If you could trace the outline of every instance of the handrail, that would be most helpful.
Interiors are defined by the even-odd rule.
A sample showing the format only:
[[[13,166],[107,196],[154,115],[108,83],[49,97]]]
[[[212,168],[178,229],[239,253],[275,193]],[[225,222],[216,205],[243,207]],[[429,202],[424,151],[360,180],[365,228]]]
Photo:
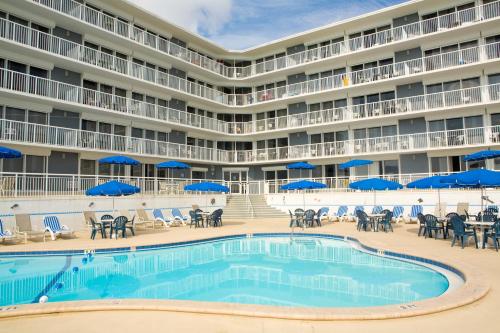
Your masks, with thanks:
[[[84,196],[86,190],[110,180],[116,179],[129,184],[140,187],[143,194],[168,195],[194,194],[184,192],[184,185],[205,181],[204,179],[148,177],[139,177],[126,175],[120,176],[73,174],[39,173],[5,172],[0,172],[0,197],[36,197],[59,196]],[[429,173],[396,174],[391,174],[341,177],[330,177],[308,178],[308,179],[326,184],[328,188],[317,191],[350,191],[347,185],[351,182],[372,177],[376,177],[398,182],[404,185],[412,181],[433,175],[444,175],[454,173],[450,172]],[[240,182],[240,186],[234,187],[240,189],[244,185],[249,189],[244,196],[248,199],[250,194],[263,194],[286,193],[279,187],[295,179],[290,178],[282,180],[259,180]],[[210,179],[210,181],[225,185],[230,184],[223,180],[216,180]],[[252,216],[256,213],[252,210]]]
[[[113,112],[128,114],[156,120],[171,124],[177,124],[230,135],[246,135],[272,131],[353,121],[430,110],[440,110],[447,107],[463,106],[500,101],[500,84],[495,84],[408,97],[334,108],[246,122],[227,122],[166,107],[81,87],[74,85],[21,73],[6,69],[0,69],[0,89],[4,89],[72,103],[76,103]]]
[[[280,100],[308,94],[317,93],[346,88],[352,85],[365,84],[381,80],[385,80],[471,64],[487,60],[500,58],[500,42],[488,44],[410,60],[337,75],[314,80],[308,80],[300,83],[244,94],[226,94],[214,89],[203,86],[178,77],[101,52],[15,23],[0,19],[0,37],[74,59],[86,63],[136,78],[143,81],[193,95],[227,106],[240,106],[251,105],[276,100]]]
[[[225,77],[238,79],[247,78],[267,72],[275,71],[305,63],[334,57],[345,54],[349,54],[380,45],[384,45],[414,38],[424,35],[460,27],[467,24],[492,19],[500,16],[500,1],[474,7],[397,27],[350,39],[326,46],[321,46],[305,51],[281,57],[244,67],[227,66],[222,63],[178,45],[165,38],[138,28],[131,23],[126,22],[83,5],[73,0],[31,0],[35,3],[65,14],[91,25],[96,26],[116,35],[132,40],[139,44],[159,51]]]
[[[343,141],[321,143],[239,151],[230,151],[138,138],[38,124],[2,119],[0,119],[0,141],[36,144],[59,147],[67,147],[81,149],[143,155],[162,158],[177,158],[187,160],[195,160],[225,163],[252,163],[272,161],[281,161],[335,157],[366,155],[390,152],[403,152],[470,146],[500,144],[500,126],[490,126],[453,130],[386,136],[362,139],[351,139]]]

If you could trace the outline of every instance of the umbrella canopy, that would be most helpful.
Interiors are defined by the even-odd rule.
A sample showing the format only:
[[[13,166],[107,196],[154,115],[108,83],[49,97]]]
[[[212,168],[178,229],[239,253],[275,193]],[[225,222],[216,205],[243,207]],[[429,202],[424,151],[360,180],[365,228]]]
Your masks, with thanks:
[[[297,163],[292,163],[286,166],[287,169],[291,169],[306,170],[311,170],[316,168],[317,167],[306,162],[295,162]]]
[[[396,190],[404,187],[399,183],[378,178],[370,178],[359,181],[353,182],[349,184],[349,188],[353,189],[362,190]]]
[[[226,186],[215,183],[209,182],[203,182],[199,183],[196,183],[184,186],[184,190],[187,191],[210,192],[225,192],[225,193],[229,192],[229,188]]]
[[[435,175],[437,176],[432,176],[424,178],[411,182],[406,185],[407,188],[422,189],[436,189],[449,188],[453,188],[457,187],[457,183],[447,183],[445,178],[443,176]],[[442,180],[443,178],[445,179],[443,182]]]
[[[470,162],[475,161],[480,161],[493,158],[500,157],[500,150],[482,150],[484,151],[479,151],[475,153],[467,155],[464,157],[464,161]]]
[[[500,172],[484,169],[476,169],[467,171],[442,177],[441,182],[448,183],[452,183],[460,186],[469,187],[500,187]]]
[[[1,146],[0,149],[0,159],[21,158],[22,154],[20,151],[6,147]]]
[[[129,157],[120,155],[115,155],[117,156],[111,156],[103,158],[99,160],[99,164],[107,164],[126,165],[138,165],[141,163],[140,162],[136,160]]]
[[[166,161],[158,164],[156,166],[157,169],[190,169],[191,167],[190,165],[177,161]]]
[[[85,192],[87,196],[126,196],[138,193],[140,192],[140,188],[127,184],[113,180],[89,189]]]
[[[373,163],[373,161],[371,160],[365,160],[355,159],[341,164],[340,163],[339,168],[342,169],[342,170],[365,165],[369,165]]]
[[[328,186],[326,184],[305,180],[301,180],[295,182],[289,183],[281,186],[280,188],[283,190],[296,190],[315,189],[320,189],[325,188]]]

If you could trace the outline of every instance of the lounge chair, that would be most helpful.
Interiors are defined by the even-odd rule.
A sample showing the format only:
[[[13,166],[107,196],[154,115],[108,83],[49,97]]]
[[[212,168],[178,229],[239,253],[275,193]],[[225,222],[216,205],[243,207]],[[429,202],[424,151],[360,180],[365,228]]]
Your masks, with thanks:
[[[461,202],[457,203],[457,208],[456,213],[459,215],[466,215],[466,213],[469,209],[469,203],[467,202]]]
[[[97,222],[97,219],[94,211],[83,211],[84,220],[86,225],[87,226],[91,226],[91,219],[93,219],[95,223],[96,220]]]
[[[57,216],[51,215],[53,216],[45,216],[43,220],[43,223],[45,228],[45,232],[49,232],[52,240],[55,240],[57,236],[63,236],[68,235],[72,236],[74,235],[74,231],[69,228],[69,227],[65,225],[61,225]]]
[[[372,210],[372,214],[380,214],[382,212],[383,208],[382,206],[378,205],[377,205],[373,207]]]
[[[0,218],[0,238],[2,241],[9,240],[15,240],[17,239],[16,235],[11,232],[11,231],[4,229],[3,222]]]
[[[29,214],[15,214],[16,228],[16,233],[24,239],[24,243],[27,243],[28,239],[31,238],[41,237],[45,242],[45,230],[33,230],[31,220]]]
[[[328,213],[329,213],[329,208],[327,207],[323,207],[319,209],[317,213],[317,222],[320,227],[321,225],[322,220],[327,219],[325,220],[330,221],[330,217]]]
[[[173,208],[171,211],[171,214],[174,219],[180,222],[180,224],[185,225],[186,225],[187,222],[189,218],[188,217],[183,215],[181,211],[177,208]]]
[[[393,209],[393,220],[395,223],[399,223],[399,222],[404,220],[403,214],[404,212],[404,207],[402,206],[394,206]]]
[[[435,206],[434,215],[438,217],[442,217],[446,215],[447,204],[443,202],[439,203],[441,204],[437,203]]]
[[[420,219],[418,219],[418,214],[421,213],[423,213],[423,209],[422,205],[412,205],[411,208],[410,214],[407,219],[406,221],[409,223],[416,222]]]
[[[165,218],[161,210],[159,209],[154,209],[153,211],[153,215],[155,219],[155,221],[162,223],[165,228],[167,228],[171,226],[172,224],[172,220]]]
[[[150,218],[146,211],[143,209],[136,209],[137,216],[136,223],[135,221],[136,226],[143,226],[146,228],[149,224],[154,230],[155,224],[155,220]]]
[[[344,220],[347,216],[348,211],[348,207],[346,205],[342,205],[338,207],[337,213],[334,213],[332,217],[332,220],[335,221],[340,221]]]

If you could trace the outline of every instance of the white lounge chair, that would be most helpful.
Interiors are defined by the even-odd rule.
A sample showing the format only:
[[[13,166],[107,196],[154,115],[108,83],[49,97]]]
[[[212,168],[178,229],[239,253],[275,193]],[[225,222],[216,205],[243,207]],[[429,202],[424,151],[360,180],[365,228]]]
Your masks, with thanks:
[[[72,236],[75,232],[69,228],[69,227],[65,225],[61,225],[57,216],[45,216],[43,220],[44,225],[45,229],[45,232],[49,232],[52,240],[55,240],[57,236],[63,236],[68,235]]]
[[[0,238],[2,241],[9,240],[15,240],[17,236],[8,230],[4,229],[3,224],[3,222],[0,218]]]
[[[159,209],[154,209],[153,211],[153,215],[155,219],[155,221],[162,223],[165,228],[167,228],[171,226],[173,222],[169,219],[164,217],[164,216],[161,210]]]

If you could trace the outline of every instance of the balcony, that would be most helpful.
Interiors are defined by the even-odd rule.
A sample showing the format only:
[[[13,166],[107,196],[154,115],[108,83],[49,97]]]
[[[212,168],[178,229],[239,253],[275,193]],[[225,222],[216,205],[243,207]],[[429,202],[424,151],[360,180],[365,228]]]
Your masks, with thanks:
[[[167,158],[205,162],[232,163],[252,163],[309,159],[328,158],[377,154],[390,152],[395,153],[406,153],[414,151],[495,145],[500,144],[500,126],[482,127],[448,131],[431,132],[342,141],[241,151],[230,151],[130,137],[38,124],[1,119],[0,124],[0,142],[13,143],[54,147],[63,147],[76,150],[97,151],[111,153],[141,155],[160,158]]]
[[[36,3],[50,9],[70,16],[76,19],[104,30],[117,36],[131,40],[139,44],[184,61],[198,67],[228,78],[242,79],[299,65],[361,51],[374,47],[417,38],[427,34],[436,33],[458,28],[478,22],[494,19],[500,16],[500,2],[495,2],[432,18],[359,37],[350,39],[345,42],[341,42],[282,57],[245,67],[230,67],[173,43],[166,39],[139,29],[132,24],[124,22],[116,18],[80,4],[73,0],[31,0]]]
[[[347,122],[358,121],[380,117],[396,116],[413,112],[434,111],[458,107],[469,107],[491,103],[500,102],[500,84],[490,85],[396,99],[304,113],[247,122],[226,122],[174,109],[101,92],[5,69],[0,69],[0,89],[5,91],[47,98],[56,101],[87,106],[109,112],[156,120],[170,124],[178,125],[205,130],[231,136],[248,135],[259,133]]]
[[[214,89],[141,65],[50,35],[29,28],[0,18],[0,38],[55,54],[73,59],[77,61],[108,70],[145,82],[204,99],[224,106],[235,107],[251,105],[340,89],[347,89],[352,86],[416,75],[429,72],[481,63],[487,61],[500,59],[500,43],[493,43],[432,56],[424,57],[392,64],[304,82],[266,90],[258,91],[247,94],[226,94]]]
[[[113,179],[118,179],[123,182],[140,187],[142,195],[192,195],[192,192],[184,192],[184,185],[206,181],[216,182],[228,186],[232,193],[245,194],[261,194],[286,193],[279,187],[294,179],[271,180],[233,181],[195,179],[183,178],[179,179],[155,177],[138,177],[125,175],[119,176],[72,174],[31,173],[0,172],[0,198],[26,197],[30,198],[56,196],[85,196],[85,191],[90,188],[96,186]],[[415,173],[411,174],[394,174],[344,177],[332,177],[312,178],[311,180],[327,184],[327,188],[319,191],[348,191],[348,183],[370,177],[376,177],[398,182],[404,185],[408,183],[432,175],[428,173]]]

